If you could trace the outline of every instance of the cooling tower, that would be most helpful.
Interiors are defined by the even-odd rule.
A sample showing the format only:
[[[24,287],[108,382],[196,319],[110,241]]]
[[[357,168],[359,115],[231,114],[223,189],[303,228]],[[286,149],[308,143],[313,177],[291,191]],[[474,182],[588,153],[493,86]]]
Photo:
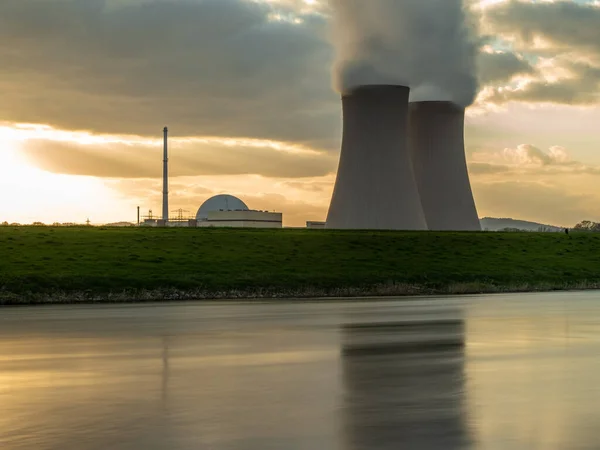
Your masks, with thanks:
[[[423,210],[429,229],[439,231],[480,231],[481,229],[469,179],[464,146],[464,125],[465,109],[453,103],[433,101],[431,102],[418,102],[410,104],[409,123],[409,143],[414,172],[419,190]]]
[[[426,230],[426,224],[411,163],[406,134],[407,129],[409,88],[401,86],[362,86],[342,95],[344,123],[341,155],[337,178],[327,220],[327,228],[338,229],[375,229]]]

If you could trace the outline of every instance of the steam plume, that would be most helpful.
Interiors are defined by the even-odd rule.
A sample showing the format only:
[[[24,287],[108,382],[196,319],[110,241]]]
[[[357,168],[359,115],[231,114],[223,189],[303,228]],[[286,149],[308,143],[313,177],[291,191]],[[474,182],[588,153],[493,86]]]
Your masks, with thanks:
[[[382,85],[391,84],[411,87],[411,101],[451,101],[465,107],[473,103],[477,90],[476,63],[477,45],[473,36],[469,13],[462,0],[330,0],[334,15],[334,40],[337,50],[337,60],[334,72],[334,83],[339,92],[346,92],[362,85]]]

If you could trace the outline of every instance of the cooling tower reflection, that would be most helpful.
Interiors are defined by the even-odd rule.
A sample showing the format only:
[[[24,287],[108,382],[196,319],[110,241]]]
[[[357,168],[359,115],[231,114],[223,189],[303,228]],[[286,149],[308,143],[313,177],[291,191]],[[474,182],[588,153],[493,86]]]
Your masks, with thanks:
[[[357,324],[343,326],[342,363],[344,390],[344,425],[345,447],[349,450],[386,449],[460,449],[469,447],[469,434],[465,421],[464,376],[464,320],[429,320],[409,321],[391,323]]]
[[[348,302],[152,305],[3,310],[0,336],[0,450],[60,449],[185,450],[301,450],[426,449],[463,450],[597,449],[600,441],[598,407],[600,363],[600,305],[598,292],[568,293]]]

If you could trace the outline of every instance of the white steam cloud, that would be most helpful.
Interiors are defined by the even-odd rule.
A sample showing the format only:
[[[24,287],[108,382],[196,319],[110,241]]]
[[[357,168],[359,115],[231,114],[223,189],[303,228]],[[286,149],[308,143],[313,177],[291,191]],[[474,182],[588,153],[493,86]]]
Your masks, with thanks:
[[[477,43],[473,33],[474,27],[470,19],[470,14],[462,0],[330,0],[334,18],[334,31],[333,38],[337,51],[337,59],[334,71],[334,84],[339,91],[346,92],[362,85],[378,85],[389,84],[409,86],[411,90],[411,101],[451,101],[466,107],[473,102],[478,89],[476,70]]]

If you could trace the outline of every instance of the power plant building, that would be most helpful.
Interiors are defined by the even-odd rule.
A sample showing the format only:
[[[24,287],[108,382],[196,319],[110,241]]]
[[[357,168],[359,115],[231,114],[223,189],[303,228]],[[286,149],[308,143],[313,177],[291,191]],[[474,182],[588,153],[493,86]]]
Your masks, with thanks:
[[[428,102],[415,102],[410,105],[408,133],[409,144],[414,172],[425,217],[429,230],[440,231],[480,231],[481,229],[469,178],[465,154],[464,131],[465,109],[451,102],[432,101]]]
[[[228,227],[251,228],[282,228],[282,213],[262,211],[244,210],[238,211],[213,211],[208,213],[208,217],[204,220],[196,222],[198,227]]]
[[[196,218],[199,222],[208,220],[209,213],[217,211],[248,211],[249,209],[247,205],[241,200],[235,196],[223,194],[224,195],[218,195],[210,198],[203,203],[197,211]]]
[[[169,161],[168,154],[168,127],[163,128],[163,165],[162,218],[154,217],[151,210],[140,224],[138,206],[138,225],[145,227],[234,227],[257,228],[283,228],[283,214],[278,212],[250,210],[246,204],[238,198],[230,195],[218,195],[206,200],[198,210],[195,217],[185,217],[183,209],[177,210],[177,217],[169,216],[169,178],[168,165]]]
[[[306,228],[311,229],[325,229],[326,227],[326,222],[316,221],[307,221],[306,224]]]
[[[344,121],[342,147],[338,172],[327,220],[327,228],[340,229],[426,230],[427,226],[420,199],[407,141],[407,131],[409,104],[409,87],[394,85],[377,85],[373,86],[362,86],[343,94],[342,99]]]
[[[230,195],[219,195],[206,200],[199,209],[196,215],[196,226],[201,227],[232,227],[255,228],[282,228],[283,224],[282,213],[264,211],[250,210],[246,204],[238,198]]]

